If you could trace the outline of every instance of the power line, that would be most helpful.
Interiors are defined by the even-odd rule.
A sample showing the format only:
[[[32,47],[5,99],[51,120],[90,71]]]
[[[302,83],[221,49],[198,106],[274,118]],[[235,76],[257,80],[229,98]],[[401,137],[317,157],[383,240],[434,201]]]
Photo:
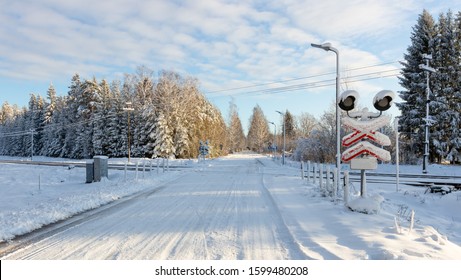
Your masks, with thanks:
[[[274,84],[287,83],[300,80],[306,79],[310,79],[325,76],[336,74],[336,72],[328,72],[326,73],[325,73],[314,75],[295,78],[283,80],[275,81],[264,83],[239,87],[210,91],[209,91],[204,94],[212,94],[225,92],[232,91],[236,91],[244,89],[254,88],[258,87],[269,86]],[[398,63],[400,62],[398,61],[393,61],[389,62],[386,62],[378,64],[371,65],[358,67],[354,68],[346,69],[348,71],[354,71],[366,69],[376,67]],[[398,70],[401,70],[399,69],[394,69],[393,71]],[[392,70],[386,70],[388,71],[392,71]]]
[[[306,89],[316,88],[329,86],[333,86],[336,82],[335,78],[333,79],[329,79],[317,81],[313,81],[308,83],[303,83],[292,85],[283,86],[266,89],[260,89],[242,92],[238,92],[233,94],[229,94],[218,96],[208,96],[209,99],[215,98],[226,97],[230,96],[251,95],[264,95],[295,91]],[[346,77],[346,83],[352,83],[369,80],[384,78],[395,77],[400,73],[386,74],[390,72],[400,71],[400,69],[393,69],[391,70],[387,70],[369,73],[355,75]],[[376,77],[368,77],[374,75]],[[367,77],[365,78],[358,78],[360,77]],[[360,68],[364,69],[365,67]]]
[[[63,126],[62,124],[56,123],[46,125],[43,127],[36,129],[32,130],[35,134],[37,133],[41,133],[46,129],[54,129],[59,126],[61,129],[65,129],[91,123],[97,121],[105,119],[110,117],[114,117],[121,114],[122,114],[126,113],[122,111],[123,112],[118,112],[114,114],[108,114],[104,116],[99,117],[90,119],[68,124]],[[32,134],[30,128],[29,130],[17,131],[9,132],[0,134],[0,138],[13,137],[18,137]]]

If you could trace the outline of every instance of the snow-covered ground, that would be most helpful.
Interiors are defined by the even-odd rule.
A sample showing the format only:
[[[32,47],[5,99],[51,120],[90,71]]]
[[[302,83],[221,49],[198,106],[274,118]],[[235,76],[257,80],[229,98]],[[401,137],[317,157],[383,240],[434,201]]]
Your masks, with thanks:
[[[4,241],[42,226],[90,209],[137,194],[135,198],[66,230],[3,258],[8,259],[34,258],[39,259],[294,259],[429,259],[460,260],[461,254],[461,191],[445,195],[425,193],[425,188],[401,185],[398,193],[394,184],[368,184],[368,195],[381,201],[379,213],[369,215],[350,211],[342,203],[323,196],[317,186],[300,179],[300,168],[281,166],[266,157],[252,154],[239,154],[199,163],[186,162],[195,168],[166,172],[138,173],[138,180],[134,171],[128,171],[126,178],[124,171],[109,170],[109,179],[99,183],[85,184],[85,169],[79,168],[0,164],[0,240]],[[459,167],[431,166],[430,171],[439,174],[459,174]],[[401,172],[419,173],[418,167],[401,166]],[[415,225],[411,231],[408,219],[411,210],[415,210]],[[351,191],[351,200],[359,198],[354,192],[360,188],[357,184]],[[384,171],[393,170],[393,166],[382,165]]]

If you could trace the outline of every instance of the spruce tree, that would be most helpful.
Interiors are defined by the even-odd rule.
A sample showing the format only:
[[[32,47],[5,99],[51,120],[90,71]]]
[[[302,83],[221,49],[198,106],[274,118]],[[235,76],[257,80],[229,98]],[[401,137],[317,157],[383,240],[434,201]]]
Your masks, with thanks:
[[[431,14],[424,10],[419,16],[416,24],[413,28],[411,36],[411,44],[407,49],[407,53],[404,54],[404,61],[400,63],[403,65],[399,83],[405,89],[399,92],[403,102],[396,104],[402,113],[399,119],[399,130],[407,152],[416,155],[419,159],[424,152],[426,105],[426,74],[420,67],[421,64],[425,64],[424,55],[433,55],[433,46],[436,33],[435,23]]]
[[[460,122],[461,96],[459,78],[459,73],[460,53],[457,45],[455,25],[455,20],[451,11],[445,14],[440,14],[437,26],[437,36],[434,43],[434,55],[433,59],[434,67],[438,70],[431,76],[434,76],[432,87],[434,95],[434,99],[431,103],[433,106],[431,113],[436,119],[432,135],[436,156],[439,162],[444,158],[452,162],[460,160],[461,137]]]
[[[155,122],[156,126],[155,131],[153,137],[155,137],[154,148],[154,156],[157,157],[168,158],[174,154],[175,152],[172,134],[171,127],[168,123],[167,119],[163,113],[159,113]]]
[[[78,74],[75,74],[72,78],[68,93],[65,111],[63,112],[65,116],[63,125],[66,129],[66,133],[64,145],[61,152],[60,157],[76,158],[75,140],[77,137],[78,130],[80,125],[77,116],[79,108],[78,99],[82,89],[82,83]]]
[[[48,101],[46,104],[43,127],[43,145],[42,149],[40,153],[41,155],[50,156],[53,143],[56,136],[55,133],[57,126],[53,123],[55,122],[53,117],[55,113],[56,109],[56,103],[57,101],[56,92],[54,87],[51,83],[47,92],[47,97]]]

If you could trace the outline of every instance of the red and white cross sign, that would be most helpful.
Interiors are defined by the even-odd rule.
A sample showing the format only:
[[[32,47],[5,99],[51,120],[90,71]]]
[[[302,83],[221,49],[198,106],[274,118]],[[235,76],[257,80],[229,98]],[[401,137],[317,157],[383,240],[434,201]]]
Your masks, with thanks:
[[[348,147],[358,142],[363,139],[369,139],[375,142],[380,145],[385,146],[389,146],[391,143],[389,137],[377,131],[376,130],[384,126],[390,122],[390,116],[383,116],[370,120],[360,121],[351,118],[347,118],[343,119],[343,124],[348,127],[355,131],[343,137],[342,146]]]
[[[390,153],[382,148],[377,147],[370,143],[362,140],[369,139],[378,144],[383,146],[387,146],[391,145],[389,137],[377,131],[376,130],[384,126],[390,122],[390,116],[382,116],[369,120],[359,120],[348,118],[343,119],[343,124],[355,131],[343,137],[342,145],[346,147],[351,147],[342,153],[342,161],[347,162],[360,155],[367,154],[385,161],[390,161]]]
[[[343,152],[342,155],[342,159],[344,162],[348,162],[354,158],[364,154],[373,156],[383,161],[389,161],[391,160],[391,156],[389,152],[370,143],[366,141],[362,141],[357,144]]]

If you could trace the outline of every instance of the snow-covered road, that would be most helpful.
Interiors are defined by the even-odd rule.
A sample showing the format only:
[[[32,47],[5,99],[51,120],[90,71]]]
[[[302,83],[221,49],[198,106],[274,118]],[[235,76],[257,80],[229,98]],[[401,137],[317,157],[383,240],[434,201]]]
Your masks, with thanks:
[[[371,215],[350,211],[341,198],[335,200],[326,196],[318,185],[301,180],[299,163],[293,163],[293,167],[283,166],[268,157],[252,154],[238,154],[194,164],[181,171],[139,174],[139,180],[133,171],[125,177],[122,170],[110,173],[110,179],[100,183],[84,184],[84,173],[77,169],[5,165],[0,170],[0,177],[5,185],[0,186],[0,234],[6,241],[0,243],[1,259],[118,259],[167,260],[171,259],[190,260],[266,260],[325,259],[329,260],[386,259],[398,260],[415,259],[461,260],[460,211],[461,196],[458,191],[445,195],[427,193],[425,188],[402,185],[397,193],[394,184],[372,183],[368,185],[368,198],[363,200],[352,183],[349,195],[356,202],[373,202],[379,211]],[[407,214],[412,210],[416,213],[416,221],[412,229]],[[47,174],[38,190],[34,181],[41,174]],[[41,228],[31,234],[11,240],[15,236]],[[71,217],[66,221],[47,225]]]
[[[212,165],[188,172],[158,191],[139,196],[128,203],[124,203],[104,213],[22,249],[7,257],[13,259],[193,259],[302,259],[306,258],[289,232],[273,199],[264,184],[264,176],[272,176],[263,172],[262,162],[255,158],[240,159],[231,160],[215,160]]]

